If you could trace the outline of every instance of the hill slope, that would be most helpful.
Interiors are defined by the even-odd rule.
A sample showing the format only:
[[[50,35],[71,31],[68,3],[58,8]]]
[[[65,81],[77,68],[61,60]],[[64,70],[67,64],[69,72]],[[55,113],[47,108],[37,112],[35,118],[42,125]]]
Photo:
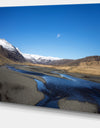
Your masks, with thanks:
[[[26,61],[24,57],[22,55],[17,49],[18,48],[16,48],[5,40],[4,39],[0,39],[0,55],[1,55],[11,60],[21,62],[25,62]]]
[[[75,60],[68,64],[70,66],[77,66],[82,65],[80,66],[85,65],[96,65],[100,64],[100,56],[89,56],[87,57]]]

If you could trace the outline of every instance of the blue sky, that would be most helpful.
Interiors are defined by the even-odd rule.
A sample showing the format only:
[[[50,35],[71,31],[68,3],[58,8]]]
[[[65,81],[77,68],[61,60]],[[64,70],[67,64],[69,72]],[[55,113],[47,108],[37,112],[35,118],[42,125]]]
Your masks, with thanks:
[[[48,6],[44,6],[22,7],[12,7],[0,8],[0,38],[4,38],[5,39],[11,43],[16,47],[17,47],[24,53],[34,54],[46,56],[61,57],[59,58],[74,59],[81,58],[87,56],[96,55],[100,55],[100,4],[93,4],[89,5],[66,5]]]

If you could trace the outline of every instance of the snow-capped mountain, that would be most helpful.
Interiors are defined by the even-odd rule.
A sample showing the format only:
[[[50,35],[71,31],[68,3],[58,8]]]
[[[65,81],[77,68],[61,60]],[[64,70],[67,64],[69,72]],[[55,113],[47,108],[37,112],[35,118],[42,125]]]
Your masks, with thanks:
[[[24,58],[31,62],[36,63],[47,64],[51,62],[52,61],[56,60],[60,60],[60,58],[54,57],[47,56],[49,57],[37,55],[27,54],[21,54],[25,57]]]
[[[10,51],[16,51],[16,48],[4,39],[0,39],[0,45],[4,48]]]
[[[5,57],[11,60],[21,62],[25,62],[26,61],[22,54],[19,52],[19,50],[12,45],[4,39],[0,39],[0,54]]]
[[[60,60],[60,58],[54,57],[49,57],[48,55],[48,57],[37,55],[27,54],[21,53],[19,49],[15,47],[7,41],[4,39],[0,39],[0,54],[1,54],[6,57],[12,60],[17,61],[23,62],[27,61],[33,63],[44,64],[48,64],[54,61],[59,60]]]

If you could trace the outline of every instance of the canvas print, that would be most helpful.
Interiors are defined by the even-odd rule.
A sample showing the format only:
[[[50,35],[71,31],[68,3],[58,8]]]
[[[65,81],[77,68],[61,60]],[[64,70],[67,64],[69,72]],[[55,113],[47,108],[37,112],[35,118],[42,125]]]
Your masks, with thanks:
[[[75,111],[95,113],[100,113],[100,4],[84,4],[80,5],[67,5],[37,6],[15,7],[0,7],[0,102],[6,102],[22,104],[52,108],[62,109],[66,110]]]

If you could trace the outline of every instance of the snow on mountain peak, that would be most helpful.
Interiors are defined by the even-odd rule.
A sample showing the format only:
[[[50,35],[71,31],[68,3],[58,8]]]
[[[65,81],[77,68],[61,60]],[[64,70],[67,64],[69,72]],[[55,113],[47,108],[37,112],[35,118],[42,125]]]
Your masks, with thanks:
[[[8,42],[4,39],[0,39],[0,45],[4,48],[11,51],[15,51],[16,48],[13,46]]]
[[[48,56],[49,57],[37,55],[29,54],[23,54],[23,56],[27,59],[33,60],[33,62],[35,58],[38,62],[40,61],[41,63],[41,60],[52,60],[50,61],[56,60],[60,60],[60,58]]]
[[[16,47],[16,50],[21,54],[22,54],[20,50],[18,50],[20,49]]]
[[[35,63],[39,62],[37,63],[44,63],[56,60],[60,60],[62,58],[48,56],[35,55],[31,54],[24,54],[20,52],[20,50],[12,45],[4,39],[0,39],[0,45],[4,48],[12,52],[16,52],[16,51],[20,53],[26,60],[30,60],[31,62]]]

